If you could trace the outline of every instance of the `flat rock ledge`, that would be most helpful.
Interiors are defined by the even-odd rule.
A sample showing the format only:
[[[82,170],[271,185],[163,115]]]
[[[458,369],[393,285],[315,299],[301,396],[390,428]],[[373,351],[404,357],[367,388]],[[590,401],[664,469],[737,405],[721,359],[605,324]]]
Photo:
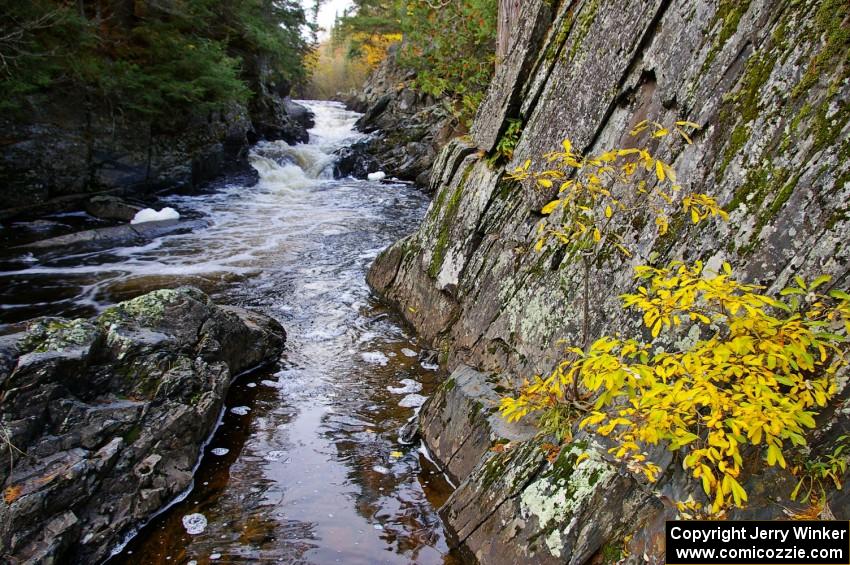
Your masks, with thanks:
[[[497,413],[498,399],[505,394],[499,376],[482,373],[466,366],[459,366],[423,407],[420,416],[420,435],[438,463],[458,487],[440,510],[450,534],[450,544],[454,547],[465,546],[482,563],[583,564],[601,550],[608,553],[621,551],[621,547],[606,547],[607,540],[622,539],[639,523],[657,514],[661,505],[657,498],[628,475],[601,457],[602,447],[581,439],[564,448],[554,461],[549,461],[534,428],[506,423]]]
[[[25,332],[0,337],[0,562],[15,564],[96,563],[105,559],[121,540],[190,485],[202,445],[214,429],[223,408],[224,398],[235,375],[278,359],[286,334],[276,320],[238,308],[218,306],[195,287],[153,292],[110,308],[93,320],[44,318],[31,323]]]

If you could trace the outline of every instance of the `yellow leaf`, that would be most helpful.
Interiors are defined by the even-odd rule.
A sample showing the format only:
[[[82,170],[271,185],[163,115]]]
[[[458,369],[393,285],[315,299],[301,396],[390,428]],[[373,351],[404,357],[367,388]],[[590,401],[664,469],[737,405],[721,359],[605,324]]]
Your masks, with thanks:
[[[664,169],[662,162],[656,160],[655,165],[655,169],[656,175],[659,181],[664,181],[666,177]]]
[[[544,206],[541,210],[541,214],[547,215],[550,214],[560,205],[561,201],[559,200],[553,200]]]
[[[593,238],[595,242],[599,242],[600,241],[602,236],[600,231],[598,228],[594,228],[593,237]]]
[[[575,465],[576,466],[582,462],[583,461],[590,458],[590,455],[586,452],[584,452],[580,454],[576,460]]]
[[[393,458],[400,458],[403,456],[402,452],[398,451],[393,451],[390,453],[390,457]]]
[[[538,178],[537,181],[538,185],[539,185],[545,188],[551,188],[553,185],[552,181],[548,179],[544,178]]]
[[[612,217],[613,213],[613,211],[610,205],[605,207],[605,217],[610,219]]]

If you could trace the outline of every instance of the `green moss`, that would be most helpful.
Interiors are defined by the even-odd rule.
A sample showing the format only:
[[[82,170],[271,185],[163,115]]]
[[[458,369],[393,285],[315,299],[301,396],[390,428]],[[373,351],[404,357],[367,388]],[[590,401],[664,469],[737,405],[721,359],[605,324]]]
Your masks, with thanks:
[[[618,563],[623,559],[624,555],[621,545],[614,542],[608,542],[601,548],[602,557],[602,561],[605,565]]]
[[[828,75],[830,70],[838,68],[843,78],[847,76],[848,61],[850,57],[850,27],[845,22],[850,14],[850,4],[845,0],[822,0],[819,4],[814,20],[815,24],[815,39],[820,48],[815,56],[811,58],[807,69],[800,81],[791,92],[792,98],[799,98],[818,82],[821,77]]]
[[[474,422],[477,419],[478,415],[484,412],[484,404],[481,402],[476,400],[473,403],[472,409],[469,416],[470,423]]]
[[[721,25],[703,64],[700,74],[704,74],[722,48],[737,30],[739,24],[742,17],[749,8],[751,0],[722,0],[719,5],[716,13],[709,27],[712,30],[716,28],[719,22]]]
[[[428,274],[432,279],[436,279],[443,264],[445,251],[448,246],[452,227],[458,211],[460,202],[469,176],[475,164],[471,164],[464,172],[461,180],[447,203],[442,216],[439,220],[439,229],[428,270]]]
[[[162,321],[165,315],[167,306],[175,302],[192,291],[169,289],[162,289],[151,292],[109,308],[98,317],[97,322],[102,327],[107,327],[128,318],[136,319],[148,324],[157,324]]]
[[[456,386],[456,380],[453,378],[449,378],[449,379],[443,382],[441,386],[442,390],[447,392],[453,390]]]
[[[492,485],[504,475],[506,464],[505,464],[508,457],[507,453],[501,453],[490,458],[484,465],[483,473],[480,482],[484,491],[488,490]]]
[[[20,347],[23,352],[28,352],[44,353],[50,351],[63,351],[67,348],[84,346],[90,343],[96,338],[97,330],[93,325],[82,319],[67,320],[59,318],[43,318],[30,325],[26,337],[20,342]]]
[[[794,190],[800,177],[800,172],[790,178],[790,170],[775,166],[768,160],[763,165],[748,172],[745,182],[738,190],[726,209],[731,212],[743,204],[747,206],[749,215],[756,215],[756,220],[750,241],[737,251],[742,254],[746,254],[752,251],[764,226],[771,222],[787,202]]]
[[[812,152],[815,153],[827,148],[835,143],[842,130],[850,119],[850,104],[838,102],[834,108],[836,110],[830,113],[833,108],[832,103],[837,93],[837,84],[833,83],[828,90],[825,99],[814,109],[813,122],[810,130],[814,137]]]
[[[746,125],[742,123],[736,126],[731,135],[724,150],[723,159],[716,175],[718,181],[723,178],[728,167],[732,160],[745,145],[749,139],[750,135],[750,128]]]
[[[568,60],[572,62],[575,58],[581,45],[589,33],[593,23],[597,16],[600,0],[589,0],[582,8],[578,15],[576,23],[575,36],[570,50],[568,54]]]
[[[135,426],[129,430],[123,437],[125,444],[130,445],[134,443],[138,440],[141,434],[141,430],[140,426]]]
[[[791,180],[784,185],[776,195],[771,205],[767,209],[766,214],[760,215],[760,218],[763,218],[765,222],[769,221],[775,217],[784,206],[795,189],[801,175],[801,173],[797,173]]]
[[[760,104],[765,84],[771,76],[775,62],[766,51],[764,54],[754,55],[750,57],[746,65],[741,81],[741,86],[738,91],[733,94],[731,98],[735,105],[738,113],[745,123],[753,121],[760,113]]]

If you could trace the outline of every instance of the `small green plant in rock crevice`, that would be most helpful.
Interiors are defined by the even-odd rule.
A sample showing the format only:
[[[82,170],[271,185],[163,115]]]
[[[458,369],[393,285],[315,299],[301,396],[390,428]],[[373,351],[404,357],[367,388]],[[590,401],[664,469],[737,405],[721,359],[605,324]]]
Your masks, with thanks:
[[[831,452],[815,459],[799,456],[792,466],[792,472],[799,479],[790,496],[792,500],[804,503],[823,504],[826,498],[826,489],[831,483],[838,491],[843,488],[843,477],[847,470],[850,459],[850,435],[841,435],[837,439]]]
[[[494,149],[488,157],[488,162],[494,167],[509,161],[513,158],[515,149],[519,142],[523,128],[523,121],[520,119],[507,119],[508,125],[505,131],[499,139]]]

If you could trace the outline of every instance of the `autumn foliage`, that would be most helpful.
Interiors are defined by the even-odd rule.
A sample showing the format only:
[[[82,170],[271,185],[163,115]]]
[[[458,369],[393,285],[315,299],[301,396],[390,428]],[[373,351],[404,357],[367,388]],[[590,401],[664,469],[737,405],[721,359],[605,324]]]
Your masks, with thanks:
[[[765,465],[786,467],[792,454],[807,445],[806,432],[815,426],[815,418],[837,392],[837,377],[847,365],[847,345],[850,332],[850,294],[831,287],[831,278],[823,275],[809,282],[795,277],[793,285],[774,295],[759,286],[740,282],[727,262],[715,273],[699,261],[688,263],[675,261],[664,267],[636,266],[637,292],[621,296],[623,308],[638,315],[645,329],[633,336],[605,335],[590,339],[586,308],[582,343],[567,346],[565,359],[547,376],[528,381],[517,396],[502,399],[501,414],[512,421],[536,412],[542,422],[557,421],[564,430],[546,430],[567,439],[574,423],[612,441],[611,453],[649,481],[657,481],[662,470],[649,454],[655,445],[676,453],[683,469],[700,484],[706,498],[703,515],[722,515],[729,507],[745,505],[748,496],[743,486],[746,453],[758,454]],[[684,214],[694,223],[727,216],[712,196],[696,193],[682,195],[673,169],[644,148],[615,149],[590,157],[580,156],[566,140],[562,150],[546,155],[549,169],[532,173],[530,160],[514,172],[515,179],[530,179],[543,190],[558,189],[558,197],[541,209],[547,217],[538,225],[538,252],[551,242],[567,246],[585,263],[585,278],[590,276],[605,248],[617,249],[624,257],[633,255],[623,236],[636,214],[652,214],[659,236],[668,232],[672,214]],[[695,124],[680,121],[671,129],[647,121],[636,127],[635,136],[647,130],[652,138],[663,138],[676,131],[687,144]]]

